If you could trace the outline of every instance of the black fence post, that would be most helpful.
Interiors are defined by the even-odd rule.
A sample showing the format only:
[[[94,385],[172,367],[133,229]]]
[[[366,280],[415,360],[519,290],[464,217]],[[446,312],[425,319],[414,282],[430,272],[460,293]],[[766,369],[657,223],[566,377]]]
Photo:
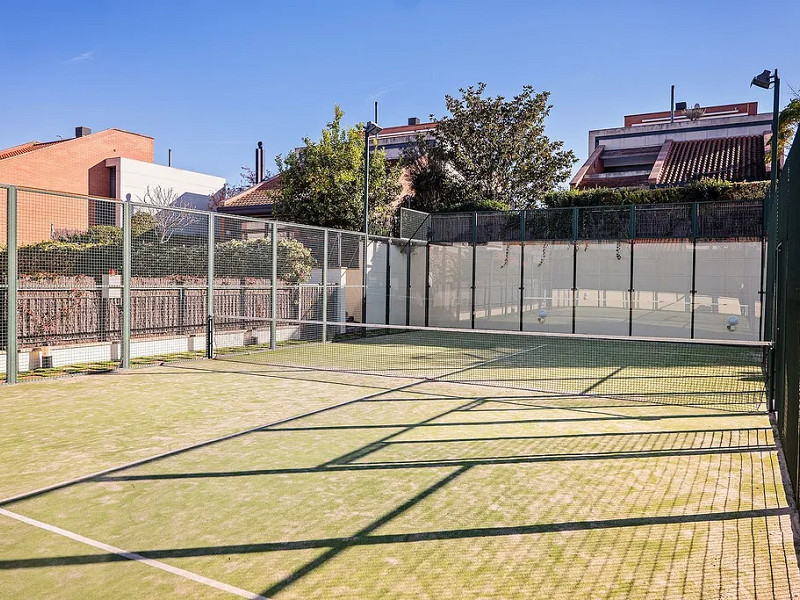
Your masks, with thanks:
[[[628,335],[633,336],[633,311],[635,290],[634,289],[634,242],[636,235],[636,205],[631,205],[630,208],[629,227],[630,247],[630,275],[629,298],[629,326]]]
[[[525,285],[524,281],[525,271],[525,252],[526,230],[526,210],[522,210],[520,213],[520,275],[519,298],[519,330],[524,331],[524,301]]]
[[[405,323],[408,327],[410,324],[411,290],[412,292],[411,281],[412,257],[412,252],[413,246],[410,239],[406,245],[406,260],[407,264],[406,271],[406,290]]]
[[[477,231],[478,223],[478,213],[474,211],[472,222],[472,258],[471,281],[471,328],[475,329],[476,307],[476,270],[477,248],[477,243],[478,235]],[[489,308],[491,312],[491,301]]]
[[[572,227],[573,249],[573,269],[572,292],[573,299],[572,306],[572,320],[571,333],[576,333],[576,308],[578,299],[577,286],[577,263],[578,245],[579,223],[579,211],[578,207],[573,207],[572,214]]]
[[[178,334],[183,334],[185,330],[186,310],[186,288],[182,286],[178,288],[177,306],[178,320],[178,327],[177,325]],[[244,314],[242,311],[240,314]]]
[[[429,325],[430,301],[430,290],[431,286],[430,275],[430,242],[427,242],[425,248],[425,287],[424,324],[427,328]]]
[[[695,338],[695,318],[696,296],[697,293],[696,286],[697,238],[699,230],[699,205],[697,201],[692,204],[692,262],[691,285],[690,296],[691,294],[690,333],[690,338]]]
[[[391,262],[390,258],[391,254],[391,242],[389,239],[386,243],[386,263],[385,286],[386,290],[385,307],[385,324],[390,324],[390,310],[391,288]]]

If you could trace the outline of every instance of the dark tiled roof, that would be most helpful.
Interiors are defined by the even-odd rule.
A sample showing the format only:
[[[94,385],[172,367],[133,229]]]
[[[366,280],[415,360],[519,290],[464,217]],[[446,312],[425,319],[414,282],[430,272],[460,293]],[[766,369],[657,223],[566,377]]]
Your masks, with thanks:
[[[237,195],[225,200],[220,207],[223,210],[230,208],[260,206],[271,206],[274,202],[274,197],[280,186],[280,175],[275,175],[251,187]]]
[[[722,179],[732,181],[758,181],[767,179],[764,150],[764,136],[757,135],[673,142],[663,168],[659,184],[680,184],[705,178]]]

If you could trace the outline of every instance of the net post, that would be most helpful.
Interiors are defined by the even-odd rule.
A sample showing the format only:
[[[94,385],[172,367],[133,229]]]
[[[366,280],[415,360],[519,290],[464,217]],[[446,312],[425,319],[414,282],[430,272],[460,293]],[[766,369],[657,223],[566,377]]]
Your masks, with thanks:
[[[692,262],[691,285],[690,293],[691,301],[690,326],[690,338],[694,339],[695,324],[696,286],[697,242],[697,237],[699,230],[699,202],[692,202]]]
[[[121,327],[121,368],[128,369],[131,365],[131,321],[132,311],[131,288],[132,264],[132,207],[129,199],[123,203],[123,220],[122,227],[123,231],[122,274],[122,298]]]
[[[629,322],[628,335],[633,336],[633,321],[634,289],[634,246],[636,234],[636,204],[630,206],[629,226],[630,248],[630,275],[629,298]]]
[[[322,331],[321,340],[324,344],[327,340],[328,300],[328,242],[329,240],[328,235],[329,233],[327,229],[324,229],[323,236],[323,260],[321,277],[322,285]]]
[[[277,344],[276,345],[277,328],[277,304],[278,282],[277,278],[278,268],[278,227],[277,222],[273,221],[271,231],[271,280],[272,285],[271,304],[270,337],[270,349],[275,351]]]
[[[471,280],[471,286],[470,290],[471,296],[471,328],[475,329],[476,303],[476,268],[477,246],[477,240],[478,214],[477,211],[473,213],[472,224],[472,257]],[[489,308],[491,312],[491,304]]]
[[[206,301],[207,315],[206,338],[206,358],[211,359],[214,355],[214,282],[215,268],[214,264],[215,238],[216,236],[214,214],[210,213],[208,216],[207,243],[207,282]]]
[[[524,320],[523,316],[524,310],[524,293],[525,289],[524,285],[525,265],[525,252],[526,230],[526,215],[527,211],[524,208],[520,213],[520,260],[519,313],[519,330],[524,331]]]
[[[12,186],[7,189],[7,306],[6,374],[6,384],[17,384],[18,361],[17,320],[18,257],[17,248],[17,188]]]

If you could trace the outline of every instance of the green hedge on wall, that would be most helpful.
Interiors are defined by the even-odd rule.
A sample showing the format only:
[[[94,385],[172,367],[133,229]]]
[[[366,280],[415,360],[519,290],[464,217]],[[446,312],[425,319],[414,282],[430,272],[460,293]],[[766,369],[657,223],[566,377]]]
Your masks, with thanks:
[[[119,273],[122,269],[122,238],[108,229],[91,229],[85,234],[70,237],[70,241],[48,241],[19,247],[18,253],[18,271],[21,275],[68,276],[84,275],[98,277],[113,269]],[[132,240],[132,277],[206,276],[207,272],[207,246],[203,239],[174,236],[164,244],[150,236],[141,235]],[[219,277],[271,277],[272,250],[271,243],[263,238],[241,241],[235,240],[217,243],[215,247],[215,270]],[[316,265],[310,250],[299,241],[292,239],[280,239],[278,243],[278,276],[285,283],[297,283],[307,281]],[[0,264],[6,260],[6,248],[0,249]]]
[[[553,208],[560,207],[642,204],[685,203],[711,201],[764,200],[769,188],[769,182],[738,183],[716,180],[704,180],[682,187],[646,188],[623,188],[613,189],[599,188],[584,190],[564,190],[552,192],[546,195],[542,201],[540,206]]]

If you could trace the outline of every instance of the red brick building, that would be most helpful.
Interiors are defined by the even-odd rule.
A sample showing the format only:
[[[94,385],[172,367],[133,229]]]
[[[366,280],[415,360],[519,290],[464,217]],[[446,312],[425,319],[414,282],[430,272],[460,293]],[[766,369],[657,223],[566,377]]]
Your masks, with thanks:
[[[122,157],[152,163],[154,158],[154,138],[118,129],[109,129],[92,134],[88,128],[78,126],[75,138],[45,142],[30,142],[0,151],[0,183],[73,194],[115,198],[117,177],[113,167],[106,166],[107,158]],[[65,200],[56,207],[58,226],[63,229],[84,230],[91,225],[104,223],[114,216],[100,214],[93,202],[69,201]],[[19,200],[20,213],[18,239],[21,245],[51,238],[52,218],[22,218],[25,211],[31,212],[37,208],[32,203],[41,196],[27,198],[21,193]],[[0,210],[0,228],[5,229],[5,212]],[[53,212],[53,207],[48,205],[47,210]]]

